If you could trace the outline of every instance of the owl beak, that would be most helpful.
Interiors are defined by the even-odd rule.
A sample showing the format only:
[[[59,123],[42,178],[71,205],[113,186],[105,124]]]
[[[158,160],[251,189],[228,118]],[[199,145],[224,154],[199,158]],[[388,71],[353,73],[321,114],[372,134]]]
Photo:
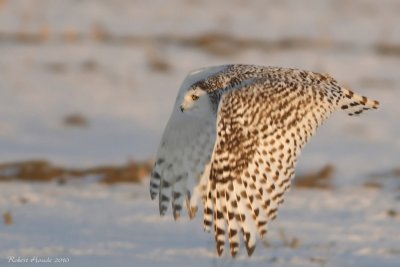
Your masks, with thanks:
[[[181,112],[184,112],[184,108],[181,104],[180,107]]]

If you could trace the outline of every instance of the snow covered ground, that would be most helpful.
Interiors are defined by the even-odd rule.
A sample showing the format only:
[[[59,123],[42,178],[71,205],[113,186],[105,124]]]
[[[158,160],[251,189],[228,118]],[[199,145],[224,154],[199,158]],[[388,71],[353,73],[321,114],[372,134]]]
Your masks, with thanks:
[[[43,258],[67,258],[70,262],[64,266],[278,266],[398,266],[400,258],[400,241],[398,235],[400,220],[399,214],[392,216],[387,212],[398,207],[399,193],[392,190],[386,190],[349,187],[331,191],[323,190],[304,190],[296,189],[291,191],[280,211],[277,219],[271,225],[266,244],[259,242],[254,255],[248,259],[243,246],[240,257],[233,261],[228,254],[219,259],[216,255],[213,235],[203,232],[201,218],[191,221],[185,216],[175,223],[171,214],[160,219],[157,209],[157,203],[150,201],[147,190],[147,184],[116,186],[111,187],[94,184],[87,185],[75,184],[71,185],[3,183],[0,188],[0,210],[11,210],[14,224],[0,226],[0,266],[8,266],[9,257],[31,258],[36,256]],[[21,266],[38,266],[32,263],[20,263]]]
[[[11,225],[0,224],[0,266],[38,266],[33,263],[8,263],[8,257],[62,257],[70,259],[66,266],[358,266],[400,266],[399,178],[394,174],[389,178],[376,178],[385,188],[367,188],[362,185],[374,174],[383,174],[399,167],[400,153],[400,26],[400,2],[396,0],[310,1],[306,4],[297,0],[267,1],[219,1],[173,0],[169,1],[23,0],[0,0],[0,162],[44,158],[59,165],[82,166],[122,163],[130,159],[147,159],[153,157],[181,81],[190,70],[204,66],[231,63],[244,63],[293,67],[329,73],[348,87],[381,102],[381,109],[356,118],[337,113],[324,125],[303,151],[298,167],[298,173],[318,169],[328,163],[335,166],[335,190],[291,190],[268,234],[268,246],[260,243],[252,259],[243,255],[234,261],[227,257],[215,258],[213,235],[203,233],[201,218],[189,222],[187,217],[175,224],[170,216],[159,218],[156,203],[150,201],[146,185],[105,186],[93,183],[75,181],[65,185],[6,182],[0,184],[0,213],[10,212],[13,221]],[[64,117],[77,113],[88,121],[87,127],[65,126]],[[295,237],[299,245],[289,246]]]

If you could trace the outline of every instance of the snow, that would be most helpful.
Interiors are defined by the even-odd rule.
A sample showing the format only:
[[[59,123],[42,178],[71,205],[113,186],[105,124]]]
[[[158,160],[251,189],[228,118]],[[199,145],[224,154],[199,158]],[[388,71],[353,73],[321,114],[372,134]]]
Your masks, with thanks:
[[[339,266],[398,266],[400,241],[397,234],[400,218],[388,216],[386,211],[398,205],[398,193],[391,190],[369,189],[357,187],[348,187],[330,191],[324,190],[295,189],[290,192],[275,221],[271,224],[266,245],[260,241],[253,256],[248,259],[242,246],[240,256],[233,261],[228,254],[219,259],[215,252],[213,235],[203,232],[201,215],[191,222],[185,215],[175,223],[170,213],[163,217],[159,218],[156,201],[150,201],[146,180],[142,185],[131,185],[107,186],[96,184],[28,184],[13,182],[2,183],[0,190],[0,210],[9,210],[12,214],[15,224],[1,226],[0,237],[0,261],[2,265],[7,262],[8,257],[62,257],[71,259],[67,266],[185,266],[190,262],[191,266]],[[298,239],[298,245],[292,247],[288,245],[293,238]]]
[[[361,186],[375,174],[382,174],[399,167],[400,149],[399,103],[400,95],[399,52],[381,50],[386,45],[399,49],[400,35],[400,4],[398,0],[314,1],[303,2],[294,0],[270,1],[199,1],[195,0],[147,1],[126,1],[0,0],[0,162],[42,158],[62,166],[89,166],[121,163],[131,159],[143,160],[153,157],[181,81],[190,70],[205,66],[232,63],[242,63],[294,67],[328,73],[353,90],[381,102],[380,109],[355,118],[340,114],[333,115],[304,149],[297,168],[297,173],[304,173],[328,164],[335,166],[334,190],[291,190],[279,212],[278,219],[271,223],[266,245],[260,241],[253,257],[249,258],[242,253],[236,260],[215,257],[214,236],[203,232],[201,216],[190,222],[185,216],[175,223],[170,215],[159,218],[156,202],[150,201],[146,181],[141,185],[103,186],[90,179],[79,180],[65,184],[5,182],[0,183],[0,213],[10,212],[14,222],[10,225],[0,223],[0,266],[37,266],[38,263],[8,263],[8,257],[52,257],[69,258],[68,266],[300,266],[400,266],[399,211],[399,177],[381,178],[374,180],[384,185],[383,189]],[[240,45],[230,43],[206,44],[211,32],[246,41]],[[67,127],[62,120],[70,114],[80,114],[89,121],[86,127]],[[199,44],[186,41],[201,36],[205,39]],[[294,237],[299,241],[298,247],[287,245]],[[29,35],[39,36],[37,40],[29,40]],[[395,211],[395,216],[388,216],[389,209]],[[160,62],[165,68],[156,69]]]

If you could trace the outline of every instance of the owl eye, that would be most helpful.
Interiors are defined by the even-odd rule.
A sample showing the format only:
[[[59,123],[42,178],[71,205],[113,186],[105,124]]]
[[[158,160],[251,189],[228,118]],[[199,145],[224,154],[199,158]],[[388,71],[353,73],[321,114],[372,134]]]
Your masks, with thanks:
[[[195,101],[199,98],[197,95],[191,95],[192,100]]]

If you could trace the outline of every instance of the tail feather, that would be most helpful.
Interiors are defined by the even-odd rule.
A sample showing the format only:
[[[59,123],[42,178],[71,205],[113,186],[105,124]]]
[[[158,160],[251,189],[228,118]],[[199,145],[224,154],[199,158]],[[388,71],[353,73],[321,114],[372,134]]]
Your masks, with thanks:
[[[357,115],[358,115],[367,110],[372,109],[377,109],[379,106],[379,102],[375,100],[368,99],[367,97],[359,95],[350,90],[346,89],[343,88],[344,96],[342,100],[341,99],[340,107],[341,109],[346,111],[350,116]]]

